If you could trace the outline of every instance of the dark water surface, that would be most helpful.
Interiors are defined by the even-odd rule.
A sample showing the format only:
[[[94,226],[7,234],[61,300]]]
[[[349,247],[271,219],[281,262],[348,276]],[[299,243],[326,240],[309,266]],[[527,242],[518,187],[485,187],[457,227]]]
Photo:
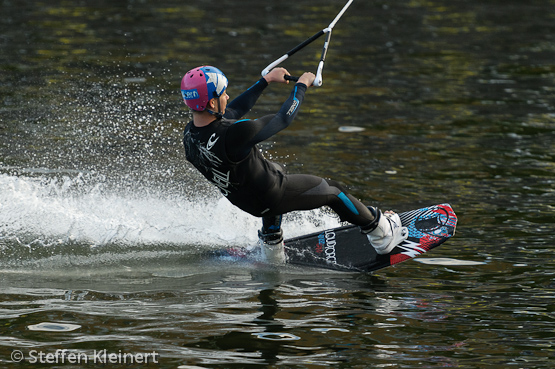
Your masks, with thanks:
[[[328,366],[347,368],[551,368],[555,366],[555,246],[555,0],[509,1],[355,1],[335,28],[324,72],[324,86],[310,90],[296,122],[264,146],[268,156],[286,165],[291,173],[312,173],[340,180],[366,203],[400,211],[441,202],[451,202],[460,219],[456,237],[426,256],[370,275],[325,272],[202,259],[203,251],[228,245],[253,246],[260,221],[233,208],[186,164],[180,141],[182,128],[189,118],[178,91],[181,75],[199,64],[215,64],[229,76],[232,98],[255,82],[266,65],[303,40],[326,26],[343,6],[344,1],[146,1],[0,1],[0,352],[0,367],[12,368],[20,352],[25,357],[16,367],[38,367],[40,361],[56,368],[107,367],[141,367],[139,354],[157,353],[147,366],[166,368],[314,368]],[[327,211],[288,214],[283,228],[290,237],[338,224]],[[323,38],[283,63],[293,74],[316,70]],[[284,85],[271,85],[249,117],[276,112],[291,90]],[[341,132],[343,125],[365,128],[359,133]],[[122,364],[124,354],[133,355],[134,365]],[[115,354],[115,365],[96,353]]]

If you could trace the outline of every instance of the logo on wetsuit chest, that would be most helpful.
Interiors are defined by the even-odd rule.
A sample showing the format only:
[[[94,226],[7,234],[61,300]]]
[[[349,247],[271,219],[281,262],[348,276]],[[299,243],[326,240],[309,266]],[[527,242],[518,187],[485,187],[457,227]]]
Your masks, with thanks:
[[[215,136],[217,135],[215,134],[216,133],[212,134],[207,143],[206,148],[207,150],[211,150],[218,140],[220,138]]]
[[[334,230],[328,230],[318,235],[318,243],[315,250],[317,254],[324,254],[325,258],[328,263],[337,263],[336,254],[336,236]]]

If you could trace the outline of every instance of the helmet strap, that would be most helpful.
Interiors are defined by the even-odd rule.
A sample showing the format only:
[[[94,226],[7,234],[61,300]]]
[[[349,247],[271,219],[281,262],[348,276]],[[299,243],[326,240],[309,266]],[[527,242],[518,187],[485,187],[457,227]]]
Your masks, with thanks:
[[[218,119],[224,118],[223,117],[223,115],[221,113],[212,111],[208,109],[205,110],[214,116]]]
[[[206,109],[209,113],[213,115],[218,119],[222,119],[223,115],[221,111],[221,108],[220,99],[216,92],[214,91],[213,95],[217,102],[217,108],[218,108],[217,112],[212,111],[208,109]]]

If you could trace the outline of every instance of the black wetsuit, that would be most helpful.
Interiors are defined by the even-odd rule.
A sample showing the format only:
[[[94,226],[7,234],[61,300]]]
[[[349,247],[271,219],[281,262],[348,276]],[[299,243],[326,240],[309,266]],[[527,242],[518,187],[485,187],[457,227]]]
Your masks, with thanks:
[[[263,78],[228,104],[223,118],[218,119],[204,127],[196,127],[191,121],[186,127],[184,133],[184,143],[187,159],[211,182],[218,187],[224,196],[232,203],[241,209],[255,216],[264,218],[264,226],[272,225],[274,229],[280,227],[278,222],[282,214],[297,210],[308,210],[327,205],[337,213],[342,220],[361,226],[366,226],[374,220],[372,213],[361,203],[345,191],[337,182],[310,175],[298,174],[285,174],[279,165],[266,160],[256,144],[269,138],[290,125],[294,119],[304,98],[307,86],[301,83],[297,83],[290,95],[277,114],[265,116],[254,120],[246,119],[240,120],[254,105],[268,84]]]

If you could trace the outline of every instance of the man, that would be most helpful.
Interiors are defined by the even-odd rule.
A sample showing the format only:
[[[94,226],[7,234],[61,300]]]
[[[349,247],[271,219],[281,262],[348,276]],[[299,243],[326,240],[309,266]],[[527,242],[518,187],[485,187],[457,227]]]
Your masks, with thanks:
[[[186,127],[184,133],[184,145],[187,159],[211,182],[218,187],[221,192],[231,203],[250,214],[263,219],[263,225],[259,234],[265,254],[283,255],[283,239],[281,227],[282,214],[298,210],[307,210],[328,206],[338,214],[342,220],[360,226],[361,231],[367,235],[371,243],[379,254],[387,254],[399,243],[406,238],[406,232],[397,214],[389,212],[383,214],[379,209],[366,206],[345,191],[339,183],[311,175],[297,174],[285,174],[280,166],[265,159],[256,145],[276,134],[290,125],[298,113],[308,87],[312,85],[315,78],[313,73],[305,73],[299,78],[290,95],[277,114],[272,114],[256,119],[241,119],[253,107],[265,88],[272,82],[289,83],[284,77],[289,74],[285,68],[275,68],[243,93],[228,104],[229,97],[226,92],[228,80],[220,70],[211,66],[201,66],[186,73],[181,82],[182,95],[186,104],[192,111],[193,119]]]

